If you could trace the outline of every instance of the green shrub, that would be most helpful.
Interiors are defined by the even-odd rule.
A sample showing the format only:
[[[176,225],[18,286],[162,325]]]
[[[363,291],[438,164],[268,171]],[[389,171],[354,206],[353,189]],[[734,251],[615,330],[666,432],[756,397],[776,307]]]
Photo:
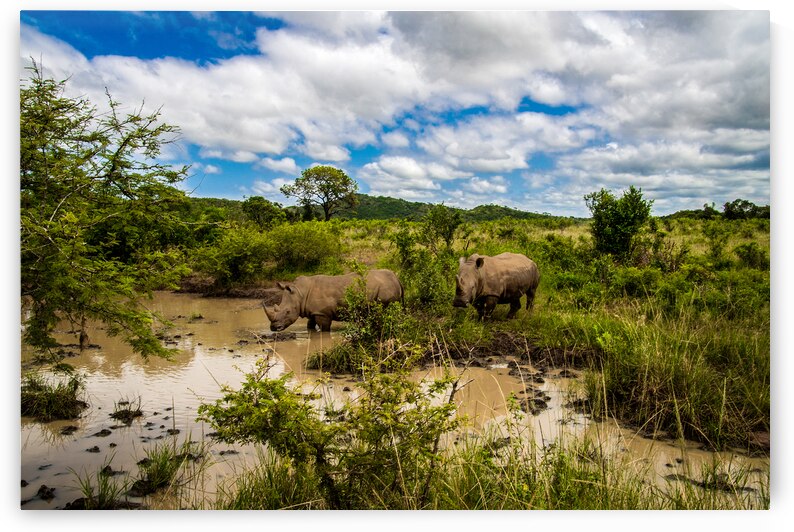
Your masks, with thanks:
[[[442,204],[433,205],[424,216],[421,223],[420,237],[423,243],[436,254],[445,250],[450,251],[455,233],[462,222],[461,213]]]
[[[39,374],[34,373],[23,376],[21,392],[21,415],[33,417],[40,421],[64,420],[77,418],[88,405],[79,398],[84,387],[84,381],[82,377],[72,374],[67,375],[64,379],[48,379]]]
[[[661,272],[653,268],[646,268],[627,267],[623,268],[616,268],[613,272],[610,282],[613,293],[632,297],[639,297],[652,295],[656,291],[656,286],[662,276]]]
[[[285,271],[304,272],[316,271],[321,265],[328,265],[338,262],[341,258],[341,243],[338,232],[332,231],[330,224],[316,221],[282,225],[273,229],[269,234],[273,242],[273,257],[278,268]]]
[[[715,269],[723,269],[730,266],[730,261],[725,255],[724,251],[730,236],[731,229],[729,224],[720,220],[707,221],[703,226],[702,232],[705,237],[708,250],[707,255]]]
[[[331,509],[381,508],[396,509],[419,509],[426,505],[429,485],[441,456],[440,438],[458,426],[452,399],[437,405],[437,397],[453,384],[449,377],[422,384],[410,378],[407,365],[385,374],[377,364],[367,369],[360,384],[362,393],[357,399],[338,408],[327,407],[323,416],[311,402],[318,395],[295,392],[288,383],[290,374],[272,380],[268,376],[269,368],[266,360],[261,360],[237,392],[224,386],[224,397],[213,404],[200,405],[198,418],[212,424],[222,441],[267,443],[274,453],[297,470],[308,470],[318,478],[325,506]]]
[[[217,239],[213,243],[198,250],[195,255],[195,269],[213,277],[217,287],[227,288],[237,284],[249,282],[261,277],[266,270],[267,262],[272,259],[274,245],[268,235],[249,227],[237,227],[228,229]]]
[[[573,239],[569,237],[561,237],[557,235],[549,234],[541,241],[539,251],[536,258],[546,266],[553,266],[565,270],[570,270],[578,268],[584,261],[581,252],[577,249]]]
[[[750,242],[737,246],[733,251],[739,258],[742,265],[748,268],[752,268],[762,270],[768,270],[770,265],[769,257],[765,251],[755,242]]]
[[[635,237],[642,226],[649,218],[653,200],[643,200],[641,190],[631,186],[627,189],[619,200],[609,191],[605,189],[586,195],[584,198],[592,216],[591,230],[597,251],[614,255],[621,261],[630,255]]]

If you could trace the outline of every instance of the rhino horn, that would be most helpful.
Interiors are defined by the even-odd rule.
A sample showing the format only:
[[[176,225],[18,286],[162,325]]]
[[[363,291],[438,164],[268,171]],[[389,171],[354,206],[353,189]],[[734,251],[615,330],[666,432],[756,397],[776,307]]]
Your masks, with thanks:
[[[263,307],[265,312],[267,316],[270,321],[273,321],[274,318],[277,310],[277,306],[271,307],[265,306],[263,303]]]

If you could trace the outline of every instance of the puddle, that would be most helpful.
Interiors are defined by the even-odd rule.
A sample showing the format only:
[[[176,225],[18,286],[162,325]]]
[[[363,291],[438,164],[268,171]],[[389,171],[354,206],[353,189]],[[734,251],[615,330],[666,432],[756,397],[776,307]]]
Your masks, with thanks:
[[[331,333],[307,333],[304,320],[299,320],[285,332],[295,333],[295,339],[272,342],[267,340],[268,322],[258,299],[205,298],[196,295],[159,292],[148,305],[174,323],[166,337],[167,343],[178,350],[173,360],[143,359],[99,327],[87,330],[93,347],[64,360],[85,376],[87,408],[78,420],[43,423],[21,418],[21,479],[28,484],[21,488],[22,509],[57,509],[82,496],[77,476],[96,482],[96,473],[106,465],[131,479],[138,476],[137,462],[158,445],[207,440],[211,427],[195,420],[198,406],[221,397],[221,384],[236,388],[260,358],[269,356],[275,376],[291,370],[296,381],[313,387],[321,373],[302,367],[307,355],[333,344],[337,323]],[[459,414],[467,417],[469,427],[483,431],[508,415],[506,400],[512,393],[519,401],[541,399],[547,408],[521,416],[522,423],[538,445],[545,446],[564,436],[596,436],[614,453],[628,457],[626,462],[651,468],[654,481],[663,486],[671,474],[694,477],[699,464],[712,462],[715,454],[642,438],[609,424],[593,422],[565,407],[576,379],[549,374],[540,383],[511,374],[511,367],[466,368],[455,397]],[[196,505],[202,497],[210,508],[218,487],[259,459],[258,446],[233,446],[215,442],[210,445],[209,463],[202,471],[200,492],[191,492],[189,504],[169,496],[148,497],[148,507],[170,509]],[[352,378],[332,378],[316,390],[322,393],[324,401],[338,401],[356,387]],[[125,426],[109,417],[120,400],[139,405],[144,414]],[[769,473],[769,459],[751,459],[726,453],[724,458],[759,469],[759,478]],[[60,330],[58,341],[75,344],[74,336]],[[417,372],[416,379],[434,376],[439,368]],[[42,485],[52,490],[52,499],[38,495]],[[23,368],[29,361],[30,353],[22,352]]]

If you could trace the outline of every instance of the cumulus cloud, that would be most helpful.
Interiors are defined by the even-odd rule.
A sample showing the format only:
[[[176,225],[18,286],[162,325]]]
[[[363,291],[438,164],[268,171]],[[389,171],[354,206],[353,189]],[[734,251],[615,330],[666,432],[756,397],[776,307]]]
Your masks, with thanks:
[[[541,113],[526,112],[505,116],[499,115],[477,116],[455,125],[443,125],[430,128],[416,143],[431,155],[443,160],[453,167],[472,171],[493,172],[507,172],[528,167],[528,159],[533,152],[567,150],[585,145],[595,134],[592,128],[574,128],[567,118],[555,118]]]
[[[162,108],[163,120],[181,126],[182,142],[196,146],[201,157],[248,163],[277,173],[297,174],[300,156],[316,161],[355,165],[351,174],[367,183],[372,192],[414,199],[517,198],[537,211],[585,213],[581,196],[599,187],[638,184],[658,195],[657,206],[688,208],[710,194],[762,199],[769,195],[770,51],[768,11],[571,12],[535,11],[501,12],[265,12],[285,23],[278,29],[259,28],[253,42],[244,43],[226,26],[214,35],[221,48],[253,46],[246,54],[202,64],[171,57],[148,60],[109,55],[87,58],[71,46],[22,23],[20,38],[21,65],[33,57],[59,80],[71,76],[70,90],[97,103],[104,100],[105,86],[116,99],[133,106],[144,100],[148,109]],[[521,110],[526,100],[550,106],[569,106],[563,115]],[[550,168],[536,169],[530,162],[536,154],[553,159]],[[357,160],[356,152],[376,148],[369,160]],[[273,181],[256,183],[261,189]]]
[[[258,161],[258,165],[274,171],[294,175],[300,173],[300,170],[294,159],[290,157],[286,157],[281,159],[275,159],[266,157]]]
[[[407,135],[398,131],[390,131],[392,132],[385,133],[381,135],[381,139],[384,144],[390,148],[404,148],[410,146],[410,141]]]
[[[271,201],[284,205],[297,205],[296,198],[286,196],[281,193],[280,189],[283,185],[294,183],[294,180],[285,178],[276,178],[271,180],[257,179],[249,186],[245,186],[241,188],[241,193],[246,196],[261,196]]]
[[[423,198],[427,201],[436,199],[441,188],[440,182],[447,181],[469,176],[470,174],[453,170],[436,163],[425,163],[409,157],[399,156],[382,156],[377,161],[364,165],[356,177],[367,183],[372,194],[393,196],[411,200]]]
[[[508,190],[507,184],[503,176],[495,176],[489,179],[483,179],[475,176],[468,181],[464,186],[465,189],[477,194],[506,194]]]

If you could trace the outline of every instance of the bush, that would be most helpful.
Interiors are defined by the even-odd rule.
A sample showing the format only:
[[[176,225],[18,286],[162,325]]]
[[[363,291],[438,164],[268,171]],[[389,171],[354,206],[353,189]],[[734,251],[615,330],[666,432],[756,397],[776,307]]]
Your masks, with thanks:
[[[271,259],[274,247],[273,243],[267,235],[248,227],[240,227],[226,230],[215,242],[198,250],[195,257],[195,269],[212,276],[215,280],[216,287],[227,288],[240,283],[249,282],[261,276],[266,268],[266,262]]]
[[[460,212],[447,207],[442,204],[432,206],[422,220],[421,231],[420,235],[423,242],[437,255],[444,250],[449,251],[451,248],[455,233],[458,227],[462,222],[462,218]],[[440,247],[443,242],[444,248]]]
[[[656,287],[662,276],[661,271],[651,268],[645,268],[628,267],[615,269],[611,281],[611,288],[615,294],[624,295],[631,297],[640,297],[653,295],[656,289]]]
[[[755,241],[737,246],[733,251],[739,258],[742,265],[748,268],[752,268],[760,270],[769,270],[770,262],[767,254]]]
[[[203,404],[198,409],[199,419],[211,423],[221,441],[266,443],[279,458],[286,460],[298,471],[307,471],[318,480],[323,497],[323,506],[332,509],[383,508],[419,509],[426,505],[430,481],[441,458],[440,438],[457,427],[452,398],[439,404],[437,400],[453,383],[449,377],[426,383],[415,382],[404,367],[392,373],[382,373],[378,364],[368,368],[360,384],[363,393],[356,400],[335,409],[330,406],[321,414],[311,402],[319,395],[292,390],[289,384],[290,373],[274,380],[268,377],[269,367],[266,360],[260,360],[254,372],[250,373],[238,391],[224,387],[224,397],[213,404]]]
[[[328,223],[317,222],[301,222],[293,224],[278,226],[269,233],[273,243],[273,257],[278,268],[297,272],[312,271],[316,270],[320,265],[338,262],[341,257],[341,242],[338,234],[332,231]]]
[[[641,190],[631,186],[619,200],[612,193],[605,189],[586,195],[585,200],[593,218],[591,228],[597,251],[611,254],[622,260],[628,257],[632,250],[633,241],[643,224],[649,219],[652,200],[648,201],[643,199]]]

